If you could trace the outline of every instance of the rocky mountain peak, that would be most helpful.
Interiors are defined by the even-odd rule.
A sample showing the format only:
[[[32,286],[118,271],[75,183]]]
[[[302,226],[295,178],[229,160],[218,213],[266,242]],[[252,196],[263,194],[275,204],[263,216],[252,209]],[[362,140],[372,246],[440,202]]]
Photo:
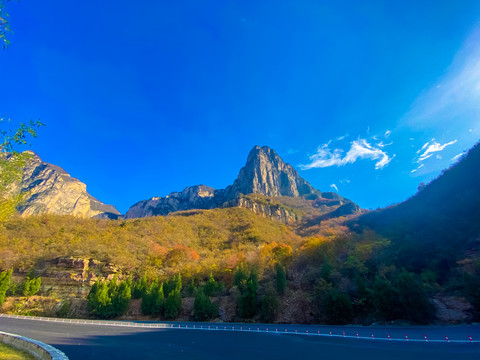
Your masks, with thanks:
[[[261,147],[255,146],[249,153],[246,164],[240,171],[238,177],[233,184],[225,190],[227,198],[232,198],[241,193],[244,194],[256,193],[272,197],[285,196],[296,197],[321,194],[318,190],[314,189],[309,183],[299,176],[298,172],[290,165],[284,162],[273,149],[266,146]]]
[[[43,162],[39,156],[31,151],[26,151],[29,156],[25,164],[21,181],[10,188],[12,194],[23,194],[23,201],[18,209],[23,216],[48,213],[66,215],[73,215],[83,217],[97,217],[116,218],[122,215],[111,205],[107,205],[101,202],[89,194],[86,189],[86,184],[70,176],[65,170],[58,166],[49,163]],[[8,154],[7,160],[11,159],[12,155]]]
[[[235,206],[244,207],[263,215],[276,218],[286,223],[298,217],[289,207],[281,206],[281,202],[270,203],[260,198],[248,197],[247,194],[256,194],[270,198],[283,198],[287,197],[302,198],[306,200],[313,200],[312,205],[324,212],[332,212],[340,206],[352,202],[334,193],[322,193],[314,188],[305,180],[299,174],[292,166],[284,162],[274,150],[267,146],[254,146],[247,158],[245,166],[239,171],[239,175],[233,184],[223,189],[216,190],[204,185],[198,185],[186,188],[180,192],[173,192],[164,197],[156,197],[138,202],[130,208],[124,218],[134,218],[168,214],[177,211],[196,209],[209,209]],[[350,209],[344,209],[346,213]]]

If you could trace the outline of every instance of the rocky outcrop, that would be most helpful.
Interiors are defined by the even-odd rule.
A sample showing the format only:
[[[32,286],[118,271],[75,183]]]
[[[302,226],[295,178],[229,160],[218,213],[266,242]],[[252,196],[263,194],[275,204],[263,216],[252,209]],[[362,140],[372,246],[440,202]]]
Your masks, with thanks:
[[[204,185],[195,185],[197,186],[187,187],[181,192],[174,192],[165,197],[156,197],[138,202],[129,209],[124,218],[136,218],[162,215],[166,215],[172,212],[194,209],[209,209],[221,206],[222,195],[218,196],[219,191]]]
[[[323,193],[311,186],[307,181],[303,179],[293,167],[282,160],[274,150],[268,147],[255,146],[248,155],[246,165],[241,169],[237,178],[233,184],[224,189],[219,190],[203,185],[199,185],[185,188],[182,192],[174,192],[165,197],[156,197],[138,202],[130,208],[124,218],[135,218],[159,215],[166,215],[173,212],[195,209],[207,209],[237,206],[249,209],[258,214],[275,218],[285,223],[296,220],[298,215],[292,209],[276,204],[264,204],[251,198],[243,197],[248,194],[258,194],[273,198],[288,197],[301,198],[313,200],[313,206],[317,200],[318,207],[322,206],[330,212],[341,206],[352,202],[332,192]]]
[[[340,206],[335,210],[333,212],[329,213],[329,217],[333,218],[334,217],[338,217],[350,215],[358,215],[362,213],[362,209],[356,204],[352,202],[348,203],[347,203]]]
[[[277,154],[274,150],[266,146],[263,147],[255,146],[251,151],[247,159],[246,165],[241,169],[237,178],[232,185],[225,189],[225,198],[232,199],[236,197],[240,194],[249,194],[253,193],[273,197],[285,196],[294,197],[317,195],[321,195],[321,192],[313,188],[307,181],[300,177],[297,171],[290,165],[284,162]]]
[[[298,214],[295,210],[282,205],[283,204],[264,204],[244,196],[241,196],[233,200],[224,204],[225,207],[240,207],[248,209],[261,216],[273,218],[286,224],[291,223],[298,220]]]
[[[104,204],[89,194],[86,189],[86,185],[77,179],[70,176],[66,171],[59,167],[42,161],[39,156],[29,150],[29,156],[24,167],[21,182],[12,187],[12,193],[19,193],[23,194],[23,200],[17,209],[23,217],[24,216],[49,213],[49,214],[72,215],[82,217],[93,217],[116,218],[121,215],[114,206]]]

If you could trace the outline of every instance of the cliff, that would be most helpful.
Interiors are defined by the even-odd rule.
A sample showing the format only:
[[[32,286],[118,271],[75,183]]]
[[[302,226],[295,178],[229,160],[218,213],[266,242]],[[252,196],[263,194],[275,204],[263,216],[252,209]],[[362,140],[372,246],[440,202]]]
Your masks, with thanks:
[[[17,209],[22,216],[26,216],[40,214],[50,214],[71,215],[83,217],[118,218],[121,214],[116,210],[114,206],[104,204],[89,194],[86,189],[86,184],[77,179],[72,177],[63,169],[55,165],[43,162],[37,154],[29,151],[29,155],[24,167],[21,181],[13,183],[9,189],[10,195],[23,194],[23,200],[20,204]],[[7,155],[7,160],[11,159],[12,155]]]

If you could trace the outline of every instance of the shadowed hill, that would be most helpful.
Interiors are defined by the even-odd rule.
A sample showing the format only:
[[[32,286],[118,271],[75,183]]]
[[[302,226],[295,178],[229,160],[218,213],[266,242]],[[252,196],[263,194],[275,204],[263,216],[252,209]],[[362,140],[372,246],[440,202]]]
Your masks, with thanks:
[[[436,252],[444,253],[450,260],[454,260],[453,255],[458,255],[478,251],[478,243],[480,236],[480,144],[476,144],[460,161],[448,169],[443,171],[441,175],[426,186],[421,187],[417,193],[409,199],[399,204],[363,215],[350,224],[354,227],[368,227],[391,239],[397,247],[404,251],[403,256],[406,262],[421,264],[428,260],[429,254]],[[415,254],[409,252],[410,248],[416,248]]]

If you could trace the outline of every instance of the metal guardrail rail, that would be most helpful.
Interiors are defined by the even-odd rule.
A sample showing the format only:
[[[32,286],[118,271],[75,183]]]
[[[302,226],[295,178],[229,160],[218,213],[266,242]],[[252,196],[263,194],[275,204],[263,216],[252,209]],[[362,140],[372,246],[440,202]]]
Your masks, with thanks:
[[[373,333],[369,336],[361,336],[357,331],[353,331],[354,334],[348,334],[343,330],[341,334],[330,332],[324,332],[319,330],[315,331],[291,329],[285,328],[275,324],[269,325],[240,325],[236,324],[228,325],[211,324],[207,323],[201,324],[182,324],[159,322],[141,322],[75,319],[54,318],[16,315],[0,314],[0,317],[42,321],[58,323],[65,323],[104,326],[127,327],[155,329],[189,330],[208,331],[219,331],[242,332],[296,335],[303,336],[312,336],[338,338],[357,339],[376,341],[427,342],[436,343],[442,342],[445,343],[480,343],[480,340],[475,339],[471,336],[463,340],[459,339],[450,339],[447,335],[444,340],[434,339],[429,339],[427,335],[423,335],[423,339],[413,338],[409,338],[407,334],[401,338],[391,336],[388,334],[381,336],[377,336]]]

